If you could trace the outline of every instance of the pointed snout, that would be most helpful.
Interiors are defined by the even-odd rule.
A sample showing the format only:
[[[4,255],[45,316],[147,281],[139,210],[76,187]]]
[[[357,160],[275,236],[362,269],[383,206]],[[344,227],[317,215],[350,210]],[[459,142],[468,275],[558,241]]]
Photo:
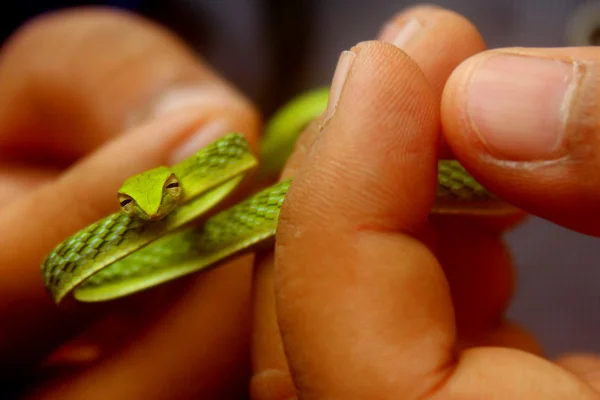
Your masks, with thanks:
[[[147,220],[152,221],[156,221],[160,220],[165,216],[159,213],[153,213],[151,214],[147,214]]]

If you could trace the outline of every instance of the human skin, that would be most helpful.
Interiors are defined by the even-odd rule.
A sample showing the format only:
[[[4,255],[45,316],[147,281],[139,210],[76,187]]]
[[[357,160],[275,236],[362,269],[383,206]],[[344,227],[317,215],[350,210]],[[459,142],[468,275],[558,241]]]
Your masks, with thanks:
[[[43,361],[26,396],[38,399],[122,398],[135,399],[239,398],[246,392],[251,373],[251,397],[257,400],[335,398],[471,399],[476,398],[597,399],[599,361],[592,355],[574,355],[553,361],[544,359],[534,337],[504,317],[514,286],[511,260],[500,235],[524,217],[482,222],[468,219],[427,218],[434,191],[436,157],[453,153],[481,182],[526,211],[583,232],[595,234],[600,183],[595,175],[598,83],[594,79],[600,54],[597,49],[499,49],[488,51],[476,28],[460,15],[435,7],[416,7],[391,18],[378,41],[364,42],[351,49],[336,73],[329,112],[306,129],[282,176],[296,176],[282,212],[275,253],[261,256],[253,275],[253,260],[248,256],[213,270],[114,303],[56,308],[43,287],[38,268],[43,256],[63,238],[116,209],[116,190],[127,176],[181,158],[231,130],[240,130],[256,146],[262,123],[253,105],[165,30],[129,14],[97,9],[63,12],[37,19],[18,32],[0,53],[0,223],[2,278],[0,282],[0,361],[3,370],[30,372]],[[533,102],[530,85],[509,81],[501,71],[527,70],[501,60],[491,72],[475,73],[495,55],[508,53],[562,60],[558,72],[534,62],[542,88],[558,87],[574,77],[567,103],[546,90]],[[539,106],[516,118],[496,85]],[[514,131],[532,138],[543,126],[563,139],[522,140]]]
[[[434,195],[436,158],[453,153],[475,176],[502,197],[531,213],[584,233],[597,234],[596,204],[600,195],[596,166],[597,130],[597,49],[486,49],[476,29],[465,18],[437,7],[417,7],[401,13],[381,32],[384,39],[396,38],[397,47],[379,42],[362,42],[341,56],[333,82],[331,111],[305,132],[283,175],[296,177],[280,216],[275,255],[261,262],[256,275],[252,394],[254,399],[521,399],[598,399],[600,363],[594,355],[574,354],[555,360],[546,360],[534,337],[504,317],[514,289],[512,263],[500,235],[523,216],[480,223],[471,219],[427,217]]]

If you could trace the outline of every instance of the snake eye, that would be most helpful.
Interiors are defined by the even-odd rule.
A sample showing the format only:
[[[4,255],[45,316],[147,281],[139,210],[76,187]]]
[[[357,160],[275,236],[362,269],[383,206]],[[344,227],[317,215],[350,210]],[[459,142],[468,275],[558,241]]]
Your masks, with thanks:
[[[130,196],[123,194],[119,193],[118,198],[119,203],[121,208],[124,213],[131,214],[133,211],[134,201]]]
[[[175,199],[178,199],[181,193],[181,189],[179,180],[178,179],[175,175],[176,174],[171,174],[165,183],[165,189],[167,193]]]

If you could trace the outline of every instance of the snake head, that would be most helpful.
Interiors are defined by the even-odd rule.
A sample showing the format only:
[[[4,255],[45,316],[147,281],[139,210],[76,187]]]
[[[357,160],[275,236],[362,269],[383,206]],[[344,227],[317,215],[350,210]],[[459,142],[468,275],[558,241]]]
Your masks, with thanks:
[[[126,180],[118,192],[118,200],[122,211],[127,214],[148,221],[156,221],[162,219],[175,209],[182,197],[182,189],[179,180],[172,170],[166,167],[159,167],[132,177]]]

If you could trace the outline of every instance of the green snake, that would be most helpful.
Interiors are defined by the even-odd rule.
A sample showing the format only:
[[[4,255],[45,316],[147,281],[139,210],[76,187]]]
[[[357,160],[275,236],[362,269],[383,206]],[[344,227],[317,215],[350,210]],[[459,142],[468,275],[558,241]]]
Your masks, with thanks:
[[[293,100],[276,113],[266,126],[260,155],[261,167],[242,134],[231,133],[209,145],[191,157],[171,167],[160,166],[127,179],[117,193],[120,210],[94,223],[61,242],[44,260],[41,267],[44,283],[57,305],[69,295],[82,302],[105,301],[128,295],[219,264],[233,257],[273,247],[279,213],[291,180],[279,182],[220,212],[210,212],[231,196],[249,174],[258,168],[258,176],[275,181],[302,130],[327,107],[328,89],[322,88],[304,94]],[[431,213],[486,214],[511,213],[515,208],[495,197],[481,185],[455,160],[439,160],[438,165],[438,183],[436,201]]]

